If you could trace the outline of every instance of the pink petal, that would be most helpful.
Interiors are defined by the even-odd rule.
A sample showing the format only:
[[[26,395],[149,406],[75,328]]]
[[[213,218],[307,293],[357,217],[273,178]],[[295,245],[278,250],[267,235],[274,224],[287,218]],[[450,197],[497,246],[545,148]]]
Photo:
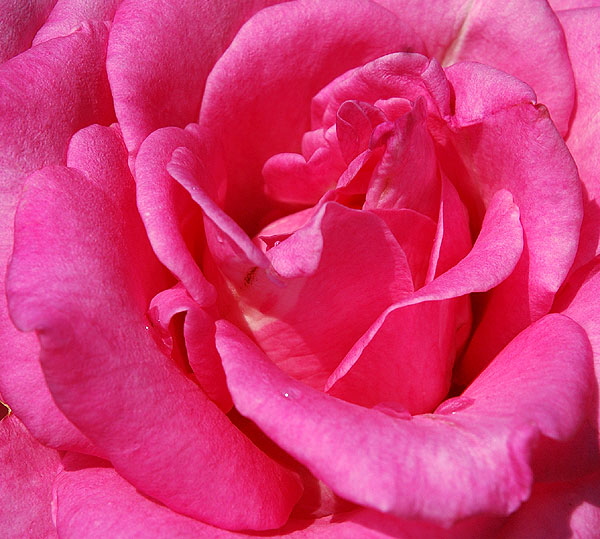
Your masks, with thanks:
[[[46,19],[56,0],[37,0],[25,2],[21,0],[5,0],[2,4],[2,11],[0,15],[0,64],[16,55],[30,48],[35,34]]]
[[[311,113],[313,126],[322,125],[331,125],[336,122],[337,112],[342,104],[349,99],[359,99],[368,103],[375,103],[379,102],[378,106],[383,106],[382,102],[400,97],[416,103],[421,98],[425,100],[428,113],[446,119],[450,114],[450,89],[443,70],[437,61],[419,54],[397,53],[384,56],[340,76],[320,91],[313,100]],[[406,112],[404,103],[402,100],[402,113]]]
[[[109,89],[104,67],[107,31],[104,25],[93,24],[82,28],[68,36],[37,46],[0,66],[0,189],[1,207],[0,238],[0,265],[5,268],[12,250],[14,213],[25,175],[40,167],[51,164],[64,163],[68,142],[74,132],[93,122],[111,123],[113,116]],[[53,447],[83,451],[94,451],[90,443],[58,410],[49,393],[37,360],[39,347],[35,336],[22,334],[16,330],[8,318],[5,295],[0,293],[0,332],[3,337],[0,341],[0,390],[10,402],[15,412],[36,438]]]
[[[435,219],[439,211],[440,191],[440,183],[433,141],[425,123],[427,112],[425,99],[419,99],[412,110],[394,122],[394,130],[387,139],[385,152],[376,167],[367,191],[364,209],[376,209],[409,208]]]
[[[384,221],[398,242],[401,248],[405,252],[413,280],[414,288],[418,289],[424,284],[430,257],[430,248],[433,244],[436,231],[436,225],[434,221],[418,212],[408,209],[401,209],[397,210],[370,210]]]
[[[432,242],[433,245],[426,278],[426,282],[430,282],[436,277],[450,269],[467,255],[472,246],[469,227],[469,217],[468,212],[454,186],[444,175],[441,182],[441,200],[435,237]]]
[[[68,35],[72,30],[85,21],[112,21],[118,6],[121,0],[57,0],[53,8],[44,24],[37,33],[33,42],[34,46],[53,38]]]
[[[255,245],[241,228],[213,202],[196,181],[193,171],[195,158],[188,150],[181,148],[175,151],[168,168],[173,177],[185,187],[203,210],[209,250],[214,261],[227,282],[221,284],[221,300],[230,304],[221,311],[247,328],[275,362],[286,365],[281,367],[319,388],[355,340],[374,320],[383,309],[411,292],[413,288],[406,257],[383,222],[373,214],[349,209],[335,203],[325,203],[302,228],[264,253]]]
[[[600,292],[600,265],[597,257],[593,262],[582,268],[571,277],[566,285],[557,297],[553,310],[565,314],[581,325],[586,331],[593,350],[595,375],[596,380],[600,382],[600,315],[597,305],[597,299]],[[589,444],[585,451],[581,448],[579,462],[589,463],[590,459],[587,455],[592,455],[592,464],[598,465],[598,433],[600,429],[600,406],[591,423],[590,428],[591,432]]]
[[[232,408],[232,401],[226,385],[224,372],[214,342],[214,319],[189,296],[183,287],[177,287],[163,291],[153,298],[150,309],[152,320],[161,328],[168,339],[172,341],[173,337],[170,331],[170,326],[176,314],[183,314],[185,318],[183,325],[184,348],[183,353],[198,383],[208,396],[215,403],[226,413]]]
[[[525,0],[521,2],[475,2],[464,0],[428,0],[416,2],[398,2],[394,0],[377,0],[392,11],[402,22],[418,30],[423,39],[429,55],[435,57],[445,66],[461,61],[469,60],[498,68],[528,83],[536,92],[540,101],[548,106],[553,119],[562,134],[566,134],[574,102],[575,89],[571,67],[561,26],[551,8],[544,2],[536,0]]]
[[[204,187],[212,193],[217,191],[219,182],[222,178],[215,160],[209,157],[215,151],[209,139],[196,126],[189,126],[185,130],[173,127],[161,129],[151,134],[140,148],[135,165],[135,172],[138,206],[154,251],[163,264],[181,281],[192,297],[202,306],[212,305],[217,297],[212,285],[207,281],[194,258],[194,254],[202,250],[203,246],[195,244],[202,231],[202,219],[194,204],[167,171],[166,167],[175,149],[182,146],[203,157],[208,170],[199,180],[203,182]]]
[[[600,23],[600,3],[596,2],[597,8],[566,11],[558,14],[566,35],[569,53],[574,70],[577,92],[577,105],[567,140],[567,145],[577,164],[581,179],[585,187],[586,195],[585,211],[578,254],[573,267],[579,267],[600,252],[600,246],[597,232],[600,225],[600,217],[597,209],[600,196],[600,181],[598,174],[600,167],[600,150],[597,143],[600,132],[599,112],[600,108],[600,97],[598,93],[600,82],[600,36],[597,30]]]
[[[589,363],[591,351],[584,331],[568,317],[550,314],[523,332],[504,350],[462,397],[439,408],[435,414],[402,419],[335,399],[292,379],[283,373],[236,327],[221,321],[217,323],[217,345],[236,407],[259,426],[274,441],[305,465],[337,493],[352,501],[405,518],[420,518],[446,525],[460,519],[485,512],[501,515],[510,514],[528,497],[532,481],[529,459],[536,441],[543,437],[566,440],[576,431],[587,410],[591,395]]]
[[[58,452],[43,446],[33,438],[17,417],[13,414],[0,421],[0,482],[0,525],[3,537],[10,539],[19,539],[23,537],[39,537],[50,538],[57,537],[51,514],[52,491],[54,478],[59,471],[60,461]]]
[[[595,7],[600,7],[600,1],[596,0],[550,0],[549,3],[553,10],[566,10],[582,8]],[[563,14],[558,14],[560,19]]]
[[[263,213],[267,201],[260,194],[262,190],[261,169],[268,158],[278,153],[299,151],[302,134],[309,130],[310,99],[328,82],[348,70],[389,52],[419,48],[418,39],[411,30],[400,25],[393,15],[374,3],[355,0],[342,0],[334,2],[288,2],[262,10],[249,20],[240,30],[229,47],[217,62],[208,79],[200,114],[200,123],[222,138],[229,175],[231,182],[225,210],[244,226]]]
[[[141,537],[161,537],[227,539],[264,536],[263,534],[245,533],[234,533],[220,529],[171,511],[139,493],[112,469],[89,463],[86,467],[74,460],[80,466],[72,466],[58,476],[56,483],[56,523],[59,536],[65,539],[94,538],[103,539],[108,536]],[[308,539],[319,538],[354,539],[417,538],[425,536],[434,539],[478,539],[482,533],[497,526],[494,521],[491,526],[486,522],[463,522],[448,532],[436,526],[417,522],[403,521],[372,511],[362,509],[353,512],[330,516],[314,520],[291,520],[281,529],[268,535],[274,539]]]
[[[564,279],[572,263],[577,246],[582,215],[581,187],[574,162],[544,107],[530,104],[531,90],[521,82],[489,67],[471,63],[461,63],[448,68],[446,72],[456,94],[456,111],[449,153],[442,157],[442,166],[455,183],[474,220],[481,211],[481,199],[485,204],[497,189],[506,188],[512,193],[520,210],[526,245],[522,259],[510,278],[487,297],[482,320],[472,341],[464,365],[464,380],[471,380],[516,333],[550,310],[554,295]]]
[[[370,408],[382,402],[396,402],[412,413],[430,412],[443,399],[449,390],[455,354],[464,343],[465,333],[470,324],[470,315],[464,298],[458,301],[443,301],[474,292],[491,288],[510,274],[521,252],[521,230],[518,219],[518,212],[509,193],[499,192],[490,205],[479,237],[471,252],[453,268],[396,305],[385,311],[372,326],[356,343],[327,381],[326,390],[335,396]]]
[[[220,539],[241,537],[237,534],[217,528],[177,513],[141,494],[112,468],[90,466],[63,472],[58,477],[56,483],[56,528],[60,537],[66,539],[119,537],[164,537]]]
[[[174,3],[167,0],[148,2],[144,0],[123,0],[115,16],[109,43],[107,65],[117,114],[129,152],[135,155],[141,143],[152,131],[165,126],[183,126],[197,119],[206,78],[215,62],[226,48],[238,29],[248,17],[265,5],[274,2],[262,1],[236,0],[225,3],[201,2],[186,0]]]
[[[115,172],[128,170],[123,152],[120,169],[96,151],[89,152],[96,160],[86,165],[91,177],[78,170],[52,167],[31,175],[16,218],[16,243],[7,286],[11,312],[20,330],[37,332],[42,346],[41,362],[48,385],[59,407],[113,463],[116,469],[138,489],[178,511],[227,528],[274,528],[284,523],[300,493],[297,479],[262,453],[231,424],[223,413],[159,350],[145,316],[149,295],[154,289],[153,258],[135,204],[133,179]],[[104,164],[104,184],[96,181]],[[233,507],[229,502],[231,496],[239,502]]]
[[[541,539],[565,537],[572,537],[591,538],[596,536],[600,527],[600,473],[596,472],[588,477],[572,482],[549,484],[537,484],[534,488],[530,499],[509,519],[507,524],[501,529],[501,537],[508,539]]]

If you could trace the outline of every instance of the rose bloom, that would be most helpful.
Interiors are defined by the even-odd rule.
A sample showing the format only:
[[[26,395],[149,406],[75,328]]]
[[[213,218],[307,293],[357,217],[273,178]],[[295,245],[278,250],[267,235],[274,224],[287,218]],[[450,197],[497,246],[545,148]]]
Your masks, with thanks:
[[[598,381],[600,374],[600,88],[600,2],[579,0],[500,2],[481,0],[232,0],[227,2],[147,0],[6,0],[0,14],[1,263],[3,267],[0,354],[1,431],[0,536],[14,538],[199,537],[592,538],[600,535],[600,453],[598,431]]]

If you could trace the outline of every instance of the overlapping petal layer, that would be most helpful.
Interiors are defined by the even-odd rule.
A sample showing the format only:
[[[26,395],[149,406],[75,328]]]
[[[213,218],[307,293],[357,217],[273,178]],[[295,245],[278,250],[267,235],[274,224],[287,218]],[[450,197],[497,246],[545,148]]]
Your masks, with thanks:
[[[17,213],[15,249],[8,282],[8,293],[12,316],[20,330],[38,332],[42,350],[40,360],[55,402],[113,463],[117,470],[141,491],[167,504],[170,508],[225,528],[262,529],[282,526],[301,491],[297,478],[261,452],[231,424],[219,409],[157,347],[145,315],[150,298],[156,293],[156,263],[135,207],[133,179],[128,175],[125,147],[114,158],[120,167],[103,158],[100,148],[111,145],[117,134],[107,128],[93,128],[86,132],[89,153],[82,152],[90,161],[80,164],[85,172],[73,168],[51,167],[31,175]],[[232,495],[238,501],[234,509],[226,502]]]

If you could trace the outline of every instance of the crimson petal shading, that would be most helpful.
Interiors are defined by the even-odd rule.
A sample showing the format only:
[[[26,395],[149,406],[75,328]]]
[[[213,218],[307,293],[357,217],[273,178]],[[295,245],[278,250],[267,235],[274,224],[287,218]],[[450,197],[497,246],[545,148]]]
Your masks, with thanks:
[[[79,129],[95,122],[110,124],[114,118],[105,66],[106,44],[108,33],[106,25],[93,23],[84,26],[65,37],[56,39],[30,49],[0,66],[0,194],[0,262],[3,268],[7,266],[13,244],[13,224],[15,210],[26,175],[43,166],[64,163],[69,139]],[[35,335],[19,333],[8,318],[5,294],[0,294],[0,332],[3,337],[0,341],[0,390],[10,402],[15,413],[36,438],[52,447],[95,453],[92,445],[59,411],[49,393],[38,362],[39,346]]]
[[[258,450],[196,386],[158,348],[146,317],[148,291],[154,287],[153,258],[135,203],[133,179],[126,175],[126,153],[122,146],[122,175],[96,152],[90,152],[90,158],[101,160],[87,164],[95,178],[75,169],[53,166],[30,175],[16,217],[15,249],[9,272],[7,291],[12,316],[20,330],[37,332],[42,349],[40,360],[53,398],[66,416],[86,434],[124,477],[141,491],[177,511],[224,528],[247,529],[267,529],[282,526],[302,491],[297,478]],[[108,128],[95,128],[89,132],[89,141],[101,144],[116,135]],[[106,162],[103,184],[98,185],[96,171]],[[228,502],[232,497],[238,501],[234,507]]]
[[[224,321],[217,322],[217,347],[221,355],[234,402],[239,411],[252,420],[274,441],[306,466],[337,493],[354,502],[405,518],[418,518],[445,525],[481,513],[506,515],[516,510],[529,495],[533,477],[530,467],[532,449],[540,438],[567,439],[577,430],[589,406],[591,352],[587,336],[581,327],[565,316],[553,314],[545,317],[521,333],[495,360],[461,397],[440,407],[436,413],[400,418],[335,399],[292,379],[280,370],[236,327]]]

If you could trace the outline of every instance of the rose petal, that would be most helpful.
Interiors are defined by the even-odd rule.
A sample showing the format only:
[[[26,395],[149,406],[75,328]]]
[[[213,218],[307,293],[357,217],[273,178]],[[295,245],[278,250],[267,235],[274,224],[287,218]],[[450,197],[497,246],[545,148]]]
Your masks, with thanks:
[[[153,298],[150,309],[153,320],[169,336],[169,328],[174,316],[181,313],[185,316],[183,327],[184,347],[185,358],[188,362],[198,383],[210,398],[214,402],[226,413],[231,409],[232,403],[230,395],[226,385],[224,372],[214,342],[214,319],[191,298],[183,287],[178,286],[164,291]]]
[[[56,37],[67,35],[82,22],[91,20],[100,22],[105,21],[112,21],[118,6],[121,0],[57,0],[54,5],[45,22],[35,36],[33,43],[35,45]]]
[[[8,0],[3,2],[0,17],[0,64],[29,48],[36,32],[44,22],[56,0],[37,0],[25,2],[21,0]]]
[[[590,351],[588,339],[581,327],[563,315],[548,315],[517,337],[496,359],[458,402],[451,403],[434,414],[401,419],[335,399],[286,376],[236,327],[221,320],[217,325],[217,347],[221,355],[234,402],[241,413],[250,418],[273,440],[305,465],[336,492],[352,501],[405,518],[420,518],[446,525],[463,518],[484,512],[501,515],[511,514],[528,496],[533,477],[528,464],[532,448],[542,436],[567,440],[577,429],[587,410],[590,394]]]
[[[387,53],[419,47],[419,40],[410,29],[401,26],[392,14],[371,1],[341,0],[334,2],[288,2],[262,10],[249,20],[239,31],[208,77],[200,114],[200,123],[222,138],[230,182],[225,210],[244,226],[253,222],[256,216],[261,216],[266,206],[266,200],[262,195],[261,169],[268,158],[278,153],[299,151],[302,134],[309,129],[309,102],[320,88],[345,71]]]
[[[190,125],[185,130],[173,127],[161,129],[151,134],[141,146],[135,164],[135,172],[138,206],[154,251],[163,264],[181,281],[192,297],[200,306],[207,306],[214,303],[216,296],[214,288],[206,279],[193,256],[204,247],[195,244],[202,235],[202,218],[195,206],[168,172],[166,168],[176,148],[184,146],[203,157],[208,170],[198,179],[209,192],[216,193],[222,176],[219,171],[218,160],[209,157],[216,152],[209,140],[197,126]]]
[[[58,406],[112,462],[120,474],[143,492],[178,511],[222,527],[244,529],[277,527],[284,523],[300,493],[297,479],[253,446],[206,396],[158,348],[145,319],[148,293],[153,287],[151,252],[135,205],[132,177],[116,174],[108,162],[102,187],[77,170],[57,167],[45,169],[30,177],[17,214],[15,249],[8,280],[8,295],[12,314],[20,330],[37,332],[42,346],[41,362],[48,385]],[[88,164],[92,173],[106,163],[97,152],[90,152],[98,161]],[[238,501],[234,507],[226,502],[231,496]],[[123,154],[121,171],[128,170]]]
[[[450,114],[450,89],[443,70],[437,61],[420,54],[408,53],[397,53],[386,55],[342,75],[323,88],[313,99],[311,113],[313,127],[332,125],[336,120],[337,112],[342,104],[349,99],[358,99],[370,103],[375,103],[399,97],[415,102],[424,98],[428,113],[447,119]]]
[[[414,288],[418,289],[424,284],[429,262],[430,252],[426,246],[433,245],[436,232],[436,223],[429,218],[413,210],[408,209],[390,210],[377,210],[370,210],[384,221],[398,242],[401,248],[405,252],[413,280]]]
[[[57,537],[51,514],[52,491],[54,478],[59,471],[60,461],[58,452],[43,446],[33,438],[16,416],[13,414],[0,420],[0,460],[3,464],[0,468],[0,522],[2,526],[2,535],[7,538],[36,537],[52,538]]]
[[[0,265],[5,268],[12,250],[14,213],[25,176],[43,165],[64,163],[68,141],[74,132],[93,122],[110,123],[114,118],[107,79],[104,67],[107,31],[103,24],[90,24],[67,36],[38,46],[14,58],[0,67],[0,214]],[[0,332],[3,337],[0,341],[0,390],[11,403],[12,408],[35,437],[52,447],[87,452],[94,451],[90,443],[58,410],[49,393],[38,362],[39,347],[35,336],[18,333],[8,318],[5,295],[0,293]]]
[[[600,473],[596,472],[590,476],[573,482],[550,484],[536,484],[529,500],[509,519],[507,524],[501,529],[500,536],[507,539],[545,539],[551,537],[594,537],[600,527]]]
[[[461,61],[469,60],[498,68],[526,82],[534,88],[541,102],[547,105],[561,134],[566,134],[574,103],[575,87],[571,67],[561,26],[551,8],[545,2],[537,0],[524,0],[520,2],[474,2],[466,0],[433,0],[402,2],[391,0],[377,0],[395,14],[403,24],[408,24],[417,29],[423,38],[428,55],[436,57],[444,66]]]
[[[215,539],[256,537],[261,535],[249,533],[234,533],[217,528],[171,511],[139,493],[112,469],[91,464],[86,467],[77,467],[59,474],[56,483],[56,521],[58,532],[63,539],[95,538],[102,539],[108,536],[200,538]],[[368,539],[402,538],[415,539],[425,536],[434,539],[477,539],[484,532],[498,526],[493,522],[465,522],[449,531],[430,525],[417,522],[403,521],[368,510],[359,510],[309,521],[292,519],[278,533],[268,535],[274,539],[306,539],[321,538],[354,539],[358,537]]]
[[[600,226],[600,211],[598,207],[598,201],[600,197],[600,180],[597,175],[600,168],[600,150],[597,143],[600,132],[600,97],[598,93],[600,82],[600,37],[597,31],[600,20],[600,3],[596,2],[597,8],[567,11],[559,13],[559,19],[564,29],[575,76],[577,91],[577,104],[567,141],[567,145],[577,163],[579,174],[586,190],[586,201],[578,254],[573,268],[576,268],[584,264],[600,252],[598,233]]]
[[[590,340],[594,356],[595,380],[600,381],[600,314],[597,307],[597,299],[600,292],[600,262],[596,258],[592,263],[576,272],[557,296],[553,310],[565,314],[581,325],[586,331]],[[600,429],[600,407],[596,413],[590,417],[590,437],[587,448],[579,450],[578,464],[587,464],[598,465],[598,433]]]
[[[443,175],[441,183],[441,201],[437,223],[436,233],[432,243],[434,248],[431,252],[425,283],[429,283],[436,277],[450,269],[467,255],[472,246],[469,227],[469,215],[453,184]]]
[[[550,0],[549,3],[553,10],[566,10],[582,8],[595,7],[600,7],[600,2],[597,0]],[[560,18],[562,14],[557,14]]]
[[[412,209],[434,219],[438,216],[440,197],[440,183],[433,141],[426,127],[425,119],[427,114],[425,100],[419,98],[413,109],[395,122],[394,129],[386,141],[386,149],[374,172],[367,191],[364,209],[382,208],[380,209],[407,208]]]
[[[577,246],[582,215],[581,187],[575,164],[564,143],[549,117],[546,108],[530,104],[531,90],[520,81],[489,67],[471,63],[459,63],[445,70],[456,93],[456,111],[449,153],[442,157],[442,167],[453,180],[475,221],[483,203],[499,188],[508,189],[513,195],[520,210],[525,240],[525,247],[522,259],[510,278],[485,298],[483,317],[467,352],[462,376],[465,382],[472,379],[516,333],[547,312],[572,263]],[[488,104],[481,108],[484,99]]]
[[[470,324],[470,316],[464,299],[451,302],[443,301],[494,286],[510,274],[521,252],[522,233],[518,218],[518,211],[508,192],[498,192],[490,206],[479,237],[470,253],[454,267],[404,300],[385,311],[372,326],[356,343],[327,381],[326,389],[330,394],[361,405],[370,407],[382,402],[396,402],[412,413],[423,413],[431,410],[442,400],[449,390],[455,353],[464,343],[464,335]]]
[[[108,47],[107,68],[115,103],[115,108],[129,151],[135,156],[141,143],[152,131],[165,126],[183,127],[197,118],[207,75],[240,26],[253,13],[273,1],[239,0],[221,3],[187,0],[174,3],[168,0],[149,2],[142,0],[123,0],[115,16]]]

